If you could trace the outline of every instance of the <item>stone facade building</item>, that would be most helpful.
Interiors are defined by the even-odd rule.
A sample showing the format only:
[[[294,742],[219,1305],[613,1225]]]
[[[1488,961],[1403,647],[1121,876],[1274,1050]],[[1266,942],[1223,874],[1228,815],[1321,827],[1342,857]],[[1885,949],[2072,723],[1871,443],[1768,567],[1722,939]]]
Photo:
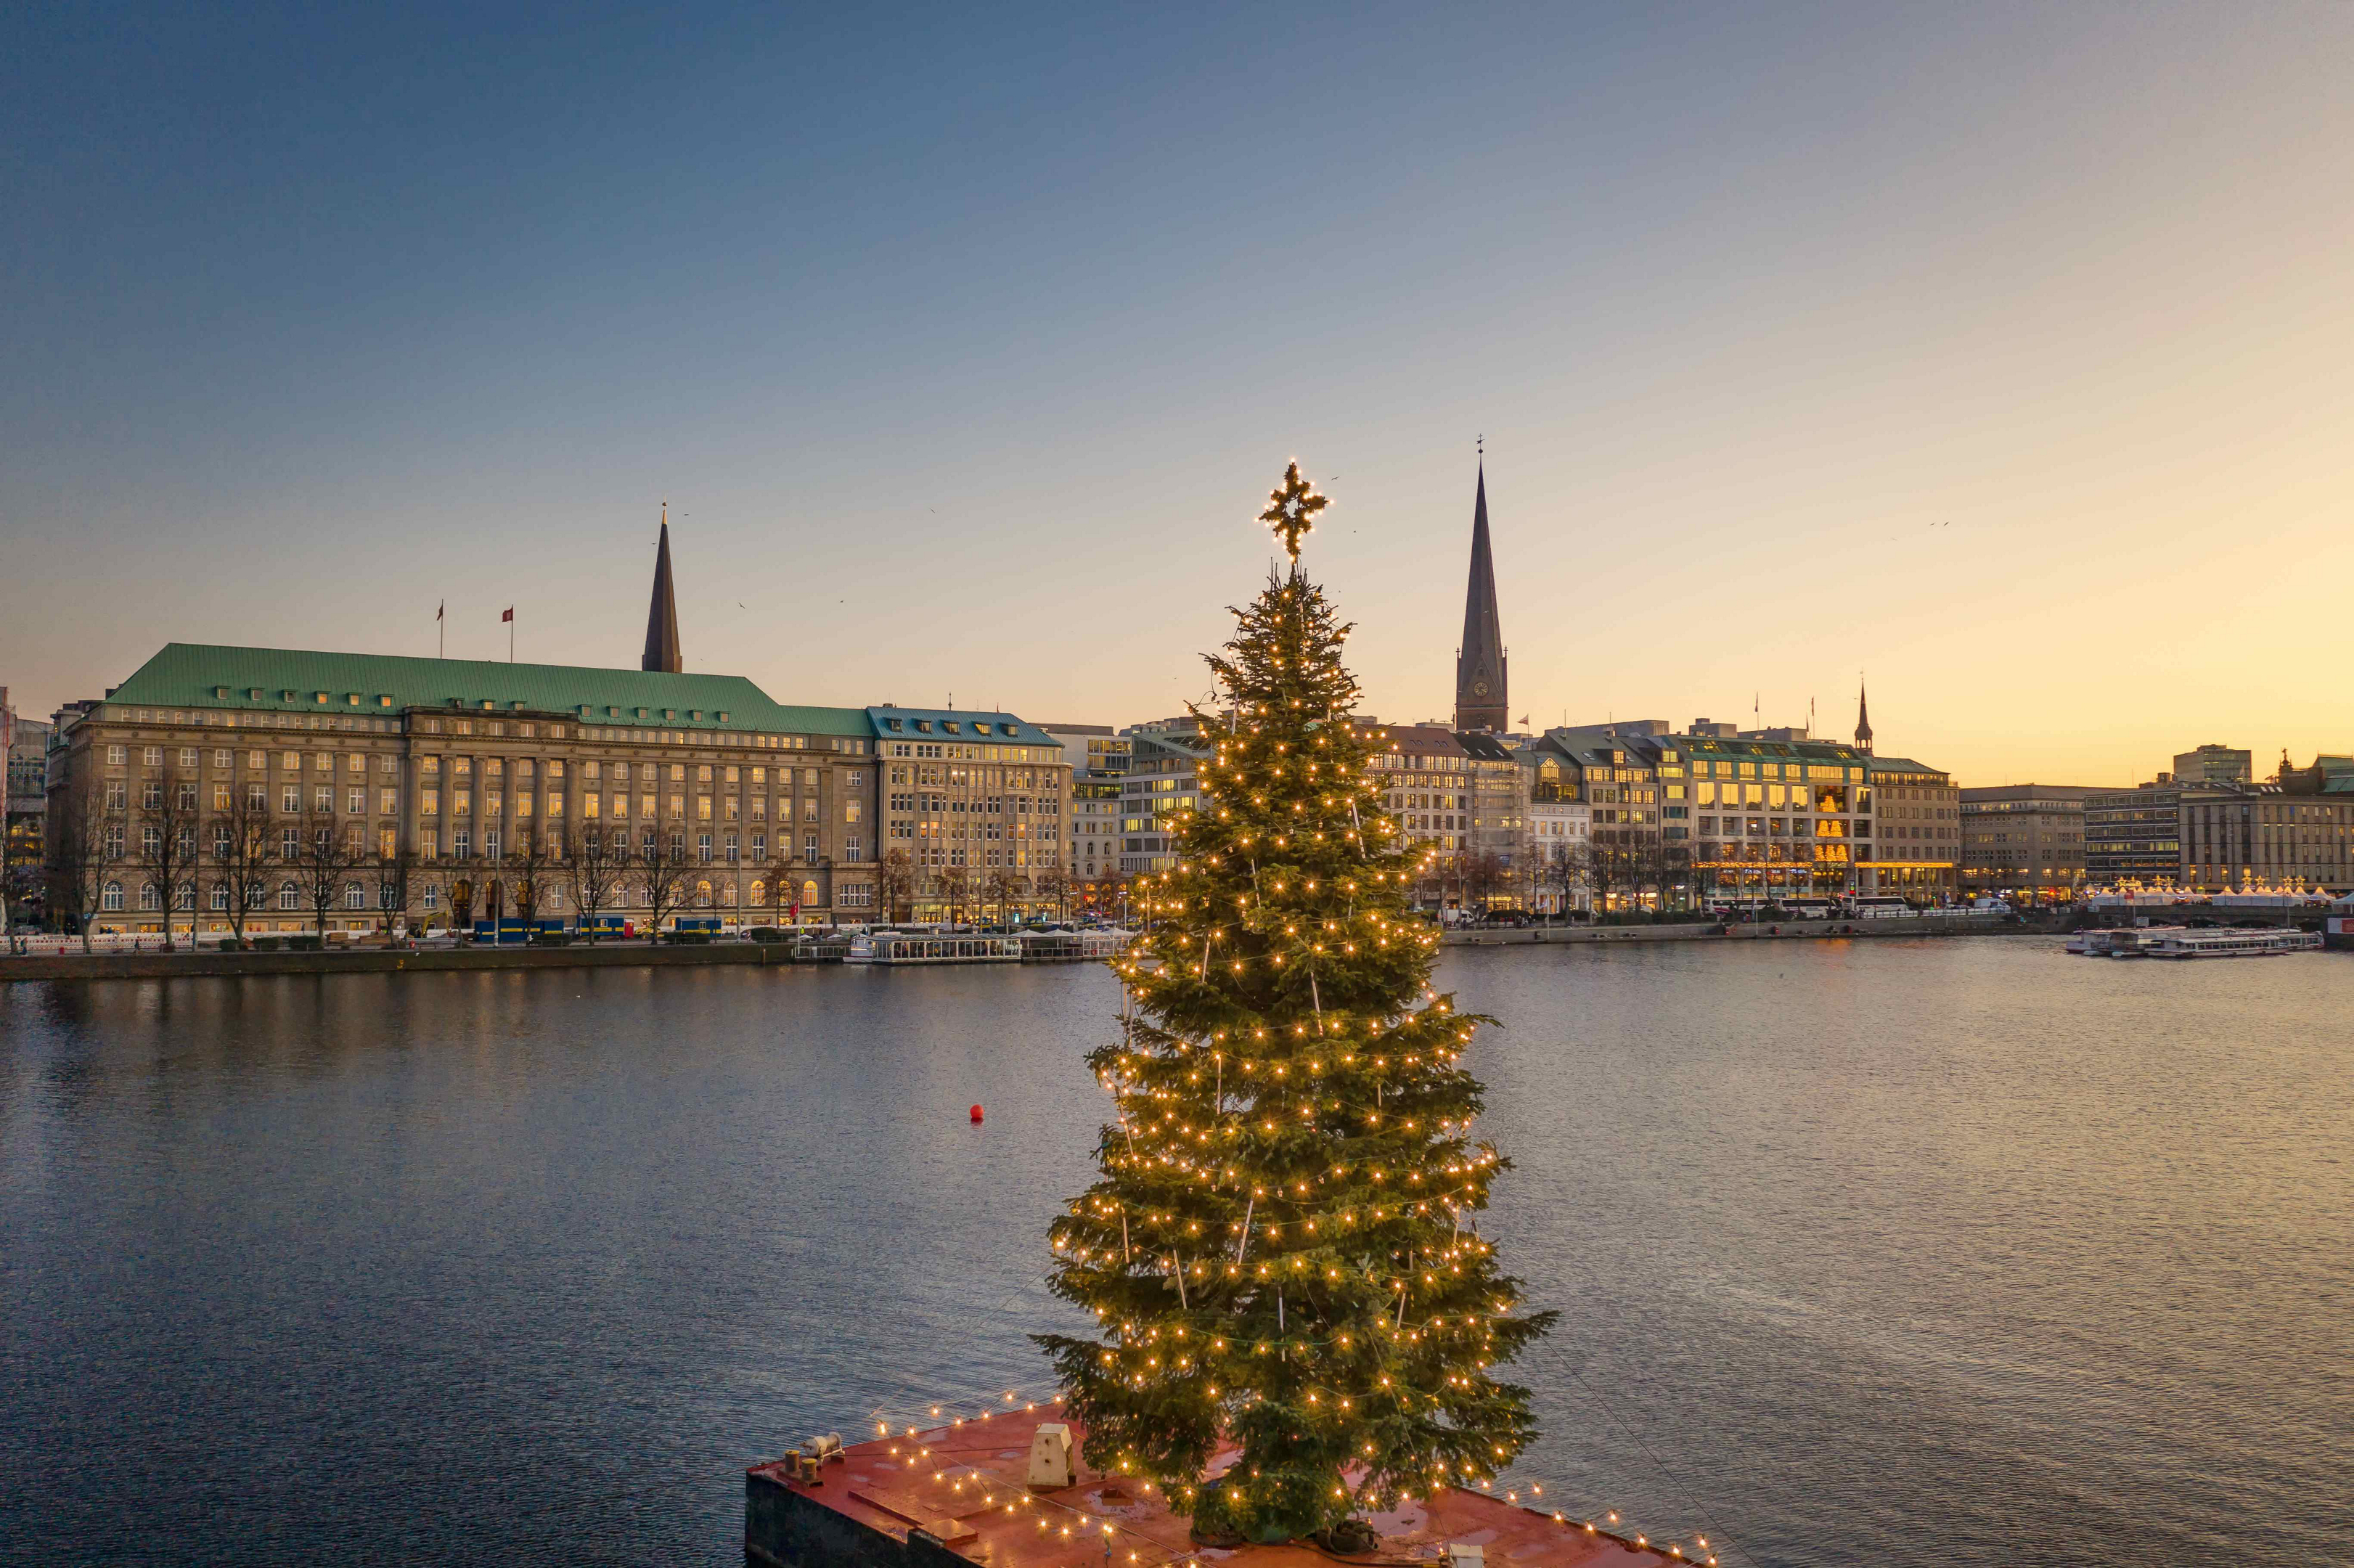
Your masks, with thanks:
[[[326,929],[367,929],[395,916],[419,929],[516,911],[518,881],[536,870],[535,914],[558,915],[572,903],[546,864],[581,833],[602,834],[617,883],[606,911],[634,922],[673,913],[860,919],[873,913],[876,852],[875,733],[862,710],[779,705],[742,677],[171,644],[67,726],[51,749],[50,803],[105,822],[94,841],[108,867],[92,887],[101,926],[161,932],[167,900],[207,936],[228,931],[231,885],[212,852],[241,811],[263,812],[279,873],[246,920],[249,930],[308,930],[323,917],[297,865],[306,836],[331,832],[349,870]],[[193,884],[166,892],[142,880],[141,840],[163,816],[185,810],[194,823]]]
[[[1397,819],[1406,839],[1442,865],[1469,852],[1472,809],[1470,761],[1455,732],[1437,725],[1375,725],[1369,729],[1380,748],[1371,760],[1380,779],[1384,807]]]
[[[1960,789],[1959,818],[1962,833],[1960,891],[1966,895],[2002,895],[2039,903],[2072,901],[2085,882],[2085,800],[2091,796],[2112,792],[2094,787],[2027,784]]]
[[[1916,905],[1947,903],[1958,896],[1961,853],[1960,792],[1947,773],[1914,760],[1873,756],[1869,758],[1873,853],[1858,855],[1855,892],[1869,895],[1899,895]]]
[[[1056,737],[1011,714],[881,706],[865,710],[885,773],[883,810],[886,851],[905,853],[913,881],[908,895],[917,921],[1054,911],[1062,902],[1070,771]]]
[[[48,753],[47,802],[77,830],[50,847],[50,881],[102,929],[224,935],[241,910],[248,931],[430,929],[508,915],[580,919],[593,907],[600,925],[862,923],[882,917],[883,857],[897,849],[920,907],[1034,912],[1056,906],[1070,771],[1055,739],[1011,715],[779,705],[745,677],[683,673],[665,525],[641,670],[622,670],[170,643],[104,698],[69,708]]]
[[[2354,758],[2323,755],[2307,769],[2285,765],[2269,783],[2211,782],[2168,774],[2135,789],[2094,792],[2084,801],[2087,882],[2100,888],[2129,884],[2209,893],[2323,889],[2338,893],[2354,886]],[[2222,748],[2202,747],[2193,759]]]
[[[1854,746],[1829,740],[1692,734],[1681,737],[1690,768],[1696,841],[1695,874],[1707,892],[1744,900],[1799,896],[1833,896],[1863,887],[1861,868],[1870,861],[1874,804],[1867,756]]]
[[[1532,800],[1527,809],[1528,835],[1516,867],[1516,878],[1532,909],[1550,915],[1591,908],[1592,890],[1589,874],[1591,842],[1591,809],[1585,801],[1559,795],[1557,783],[1552,795]]]

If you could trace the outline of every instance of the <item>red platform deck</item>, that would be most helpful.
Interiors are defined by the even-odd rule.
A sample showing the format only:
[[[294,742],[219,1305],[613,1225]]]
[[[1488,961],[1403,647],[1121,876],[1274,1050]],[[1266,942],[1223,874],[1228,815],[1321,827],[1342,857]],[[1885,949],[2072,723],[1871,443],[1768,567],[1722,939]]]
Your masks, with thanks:
[[[1448,1563],[1450,1544],[1478,1545],[1491,1568],[1611,1568],[1714,1563],[1702,1541],[1656,1542],[1617,1535],[1600,1524],[1455,1488],[1373,1520],[1383,1540],[1376,1552],[1346,1558],[1298,1543],[1209,1549],[1192,1542],[1187,1523],[1136,1482],[1080,1468],[1072,1487],[1034,1493],[1025,1485],[1033,1434],[1042,1423],[1069,1424],[1076,1444],[1084,1435],[1056,1404],[1046,1404],[861,1440],[822,1466],[815,1485],[795,1478],[782,1460],[753,1467],[748,1474],[747,1560],[769,1568],[956,1568],[953,1559],[999,1568],[1324,1568],[1347,1564],[1432,1568]]]

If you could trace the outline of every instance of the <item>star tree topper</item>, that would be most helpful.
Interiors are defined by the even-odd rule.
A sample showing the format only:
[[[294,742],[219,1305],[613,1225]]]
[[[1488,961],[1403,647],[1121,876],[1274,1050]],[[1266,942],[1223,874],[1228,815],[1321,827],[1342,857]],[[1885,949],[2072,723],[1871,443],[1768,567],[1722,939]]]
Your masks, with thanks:
[[[1319,493],[1304,480],[1296,459],[1289,464],[1283,485],[1270,493],[1270,504],[1258,517],[1281,537],[1289,556],[1296,563],[1299,557],[1299,536],[1312,530],[1314,515],[1330,503],[1328,498]]]

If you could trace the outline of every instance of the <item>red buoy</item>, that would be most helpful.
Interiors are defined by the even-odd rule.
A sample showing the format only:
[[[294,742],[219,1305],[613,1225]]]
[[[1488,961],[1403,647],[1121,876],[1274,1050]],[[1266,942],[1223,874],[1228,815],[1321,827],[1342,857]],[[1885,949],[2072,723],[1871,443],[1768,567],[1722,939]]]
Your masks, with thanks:
[[[970,1110],[970,1118],[972,1123],[979,1124],[983,1121],[983,1107],[978,1104],[974,1104]]]

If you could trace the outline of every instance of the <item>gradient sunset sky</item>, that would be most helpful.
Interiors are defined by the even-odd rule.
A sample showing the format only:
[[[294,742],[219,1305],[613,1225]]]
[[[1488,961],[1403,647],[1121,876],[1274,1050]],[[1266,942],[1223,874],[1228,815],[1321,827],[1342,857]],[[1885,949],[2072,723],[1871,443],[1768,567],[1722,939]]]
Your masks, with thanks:
[[[721,11],[650,7],[55,7],[14,12],[1,79],[0,679],[31,712],[114,684],[167,639],[430,654],[444,598],[452,656],[504,658],[511,601],[523,659],[635,667],[660,503],[670,503],[687,667],[748,674],[783,701],[1002,705],[1034,719],[1129,723],[1177,710],[1272,551],[1252,518],[1294,454],[1334,500],[1306,556],[1351,617],[1370,710],[1403,721],[1450,711],[1478,435],[1483,434],[1515,715],[1806,722],[1843,736],[1865,670],[1881,745],[1979,782],[2136,782],[2204,740],[2296,755],[2353,750],[2354,5],[2084,5]]]

